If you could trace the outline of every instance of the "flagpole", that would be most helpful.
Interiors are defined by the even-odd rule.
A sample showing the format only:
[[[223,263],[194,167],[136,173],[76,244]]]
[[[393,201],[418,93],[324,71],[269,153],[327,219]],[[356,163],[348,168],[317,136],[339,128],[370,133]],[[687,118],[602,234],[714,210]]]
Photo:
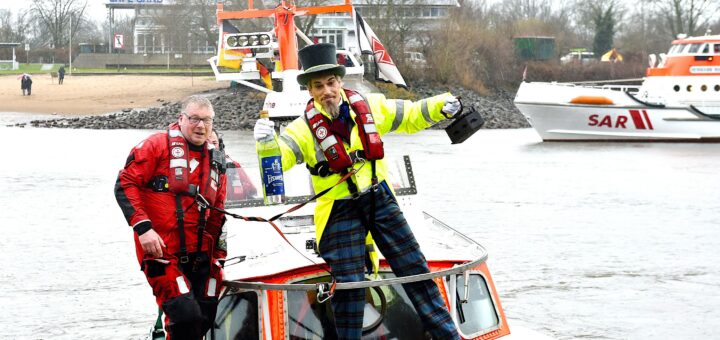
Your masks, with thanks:
[[[69,36],[69,75],[72,75],[72,16],[70,17]]]

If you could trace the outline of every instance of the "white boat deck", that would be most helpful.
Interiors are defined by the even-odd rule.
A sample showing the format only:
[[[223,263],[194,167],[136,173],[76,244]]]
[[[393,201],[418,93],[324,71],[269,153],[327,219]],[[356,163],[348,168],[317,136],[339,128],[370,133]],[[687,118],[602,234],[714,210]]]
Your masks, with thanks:
[[[298,268],[325,263],[312,249],[306,249],[306,242],[315,238],[314,224],[302,225],[312,221],[314,204],[310,204],[292,214],[289,218],[284,217],[275,223],[290,242],[292,246],[267,222],[250,222],[234,219],[227,221],[228,233],[228,262],[225,269],[226,280],[243,280],[248,278],[271,275]],[[428,215],[424,214],[413,205],[411,197],[399,197],[399,202],[425,256],[428,261],[454,261],[463,262],[477,259],[487,254],[483,247]],[[274,206],[253,208],[233,209],[229,211],[246,216],[255,216],[268,218],[287,209],[290,206]],[[244,256],[244,261],[237,263],[237,256]]]

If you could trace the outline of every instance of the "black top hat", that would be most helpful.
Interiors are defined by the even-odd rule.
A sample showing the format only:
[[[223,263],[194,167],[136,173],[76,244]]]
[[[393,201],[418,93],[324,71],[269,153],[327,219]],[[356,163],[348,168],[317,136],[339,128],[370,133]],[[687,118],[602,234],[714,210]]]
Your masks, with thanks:
[[[304,70],[305,71],[297,76],[297,80],[300,85],[307,85],[307,84],[312,76],[317,74],[324,73],[333,74],[342,77],[345,75],[345,66],[337,64],[335,45],[327,43],[321,43],[319,44],[309,45],[299,50],[299,60]]]

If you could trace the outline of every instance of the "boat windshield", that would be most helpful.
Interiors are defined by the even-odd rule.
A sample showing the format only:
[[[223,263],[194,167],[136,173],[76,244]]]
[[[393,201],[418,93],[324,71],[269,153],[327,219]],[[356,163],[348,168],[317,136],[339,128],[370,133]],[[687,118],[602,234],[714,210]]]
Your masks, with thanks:
[[[228,182],[227,186],[226,207],[230,208],[245,207],[254,207],[263,205],[262,197],[263,193],[258,167],[252,165],[240,168],[229,163],[227,171]],[[390,177],[389,181],[392,185],[396,195],[407,195],[416,193],[412,170],[408,156],[400,157],[386,157],[385,161]],[[312,186],[309,171],[303,166],[296,166],[289,171],[285,173],[285,183],[286,199],[288,203],[301,203],[313,196],[314,192]]]
[[[366,288],[366,301],[364,312],[362,339],[396,339],[401,340],[430,339],[411,301],[400,284]],[[485,278],[480,272],[468,274],[468,287],[466,296],[465,289],[465,279],[463,275],[454,275],[443,278],[455,289],[454,300],[451,304],[455,319],[464,338],[473,338],[500,328],[500,318]],[[297,340],[314,339],[337,339],[332,311],[330,303],[318,303],[315,292],[309,291],[286,291],[286,333],[289,339]],[[259,312],[263,309],[258,304],[258,291],[246,291],[226,295],[220,301],[215,324],[208,337],[210,339],[261,339]],[[326,275],[300,281],[296,283],[313,284],[330,280]],[[391,273],[380,273],[383,279],[396,277]]]

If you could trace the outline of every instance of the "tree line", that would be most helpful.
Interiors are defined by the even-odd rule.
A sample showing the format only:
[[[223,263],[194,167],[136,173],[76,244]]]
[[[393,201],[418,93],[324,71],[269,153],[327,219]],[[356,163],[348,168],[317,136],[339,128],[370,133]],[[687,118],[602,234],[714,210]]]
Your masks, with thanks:
[[[408,50],[425,52],[433,72],[422,71],[424,75],[439,81],[467,78],[467,82],[481,80],[483,84],[494,85],[517,80],[518,69],[528,65],[517,62],[511,38],[521,36],[549,36],[555,38],[556,55],[560,56],[573,48],[585,48],[599,55],[615,47],[631,62],[641,64],[645,62],[649,53],[667,52],[670,41],[679,34],[702,35],[708,32],[720,35],[720,1],[709,0],[458,0],[459,7],[449,9],[446,18],[430,29],[422,29],[414,9],[429,0],[368,0],[364,2],[377,8],[373,15],[365,18],[403,69],[412,75],[413,70],[402,63],[401,55]],[[29,7],[16,13],[0,9],[0,42],[28,43],[35,50],[65,51],[71,39],[75,43],[106,43],[111,33],[125,33],[127,46],[132,44],[133,17],[116,17],[111,28],[108,18],[91,18],[86,11],[88,0],[31,0]],[[216,44],[215,0],[175,0],[176,5],[158,13],[152,19],[163,29],[168,41],[178,40],[178,45],[190,37]],[[298,28],[310,33],[316,21],[314,17],[297,17]],[[329,0],[299,0],[294,3],[299,7],[329,4]],[[248,0],[225,0],[226,9],[245,8]],[[274,8],[277,4],[271,1],[255,1],[255,8]],[[62,60],[62,53],[57,57]]]

